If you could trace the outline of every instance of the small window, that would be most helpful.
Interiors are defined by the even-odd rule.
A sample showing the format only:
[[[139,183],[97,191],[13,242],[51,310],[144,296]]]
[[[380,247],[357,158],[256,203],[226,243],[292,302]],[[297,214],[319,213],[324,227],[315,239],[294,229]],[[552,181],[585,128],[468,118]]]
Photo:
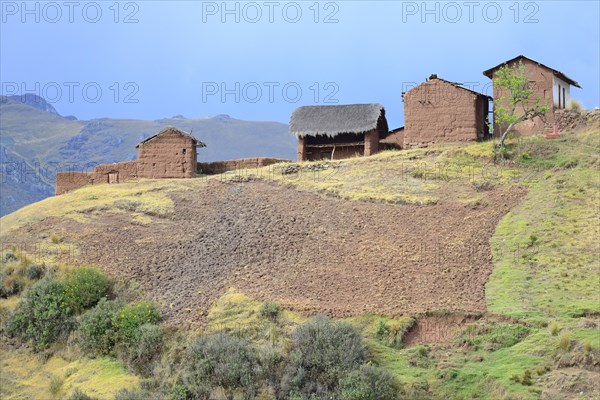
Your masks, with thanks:
[[[182,151],[183,154],[185,155],[186,154],[186,150],[188,150],[184,148]]]

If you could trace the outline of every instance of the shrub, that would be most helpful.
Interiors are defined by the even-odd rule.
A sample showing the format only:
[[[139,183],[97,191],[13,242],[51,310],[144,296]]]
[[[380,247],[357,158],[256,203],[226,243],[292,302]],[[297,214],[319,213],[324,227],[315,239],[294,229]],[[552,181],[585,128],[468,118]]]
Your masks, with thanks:
[[[127,364],[137,372],[144,374],[150,373],[152,366],[152,361],[160,354],[162,347],[163,331],[161,327],[153,324],[144,324],[138,328],[134,339],[128,346],[124,348],[125,356]]]
[[[549,326],[549,330],[552,336],[557,336],[557,335],[560,330],[560,328],[559,324],[555,321],[553,321]]]
[[[123,343],[127,347],[133,344],[137,336],[139,327],[145,324],[155,324],[160,321],[160,314],[157,309],[152,303],[145,301],[140,301],[124,307],[119,311],[115,317],[113,322],[117,332],[117,339]]]
[[[305,396],[315,395],[322,396],[335,390],[341,376],[363,363],[367,355],[365,347],[357,330],[349,324],[341,321],[334,321],[324,315],[317,315],[297,327],[292,334],[293,345],[290,364],[287,370],[282,383],[282,390],[287,393],[298,390]]]
[[[559,337],[558,342],[558,347],[567,353],[570,349],[571,345],[570,334],[568,333],[564,333]]]
[[[68,299],[74,309],[79,310],[91,308],[98,303],[101,298],[107,295],[110,287],[108,278],[103,274],[97,270],[91,267],[80,267],[68,276],[66,281],[65,290]]]
[[[577,112],[581,112],[583,110],[583,106],[581,102],[580,102],[576,100],[572,99],[570,101],[570,109]]]
[[[0,297],[5,298],[19,293],[24,289],[24,285],[21,279],[17,276],[12,275],[4,273],[0,275],[1,282],[0,283]]]
[[[118,301],[107,301],[104,297],[94,308],[88,311],[82,316],[78,330],[81,348],[86,352],[97,355],[107,355],[111,353],[116,342],[116,338],[117,330],[114,324],[117,315],[122,308],[122,304]]]
[[[188,367],[184,377],[184,383],[193,398],[207,399],[210,394],[210,385],[222,387],[226,391],[228,399],[232,399],[236,390],[241,388],[245,393],[246,397],[251,398],[255,396],[259,386],[260,368],[255,353],[249,346],[247,341],[224,334],[199,336],[190,347],[188,357]]]
[[[68,396],[67,400],[94,400],[96,399],[84,393],[78,389],[76,389],[74,393],[69,397]]]
[[[28,279],[33,280],[38,280],[43,277],[43,276],[45,272],[45,266],[43,265],[31,264],[25,268],[25,275]]]
[[[277,303],[273,302],[267,302],[262,305],[260,312],[261,316],[269,319],[273,321],[277,320],[281,310],[280,306]]]
[[[60,391],[64,382],[64,380],[58,376],[54,375],[52,375],[50,379],[49,386],[49,391],[52,395],[56,396]]]
[[[8,333],[12,336],[17,336],[24,340],[29,340],[33,342],[34,350],[38,351],[46,348],[52,343],[67,336],[73,325],[72,310],[65,295],[65,285],[55,280],[46,278],[38,282],[25,293],[21,302],[8,326]]]
[[[389,320],[387,321],[381,320],[378,327],[377,332],[378,337],[382,340],[389,346],[402,349],[404,336],[409,329],[416,323],[414,318],[403,317],[403,318],[396,320]]]
[[[14,261],[17,261],[17,256],[12,251],[8,251],[3,255],[2,260],[3,261],[1,262],[6,263]]]
[[[385,370],[372,366],[363,365],[359,369],[349,372],[340,382],[339,393],[338,400],[392,400],[397,399],[399,390],[392,374]]]

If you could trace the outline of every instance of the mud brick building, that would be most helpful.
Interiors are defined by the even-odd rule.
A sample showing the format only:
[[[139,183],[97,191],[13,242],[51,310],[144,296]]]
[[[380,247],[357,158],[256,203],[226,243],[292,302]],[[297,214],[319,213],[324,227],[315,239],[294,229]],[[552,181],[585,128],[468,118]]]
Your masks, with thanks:
[[[197,163],[197,147],[205,147],[205,145],[190,134],[173,127],[168,127],[141,142],[136,146],[138,150],[138,156],[136,160],[109,164],[101,164],[96,166],[93,171],[81,172],[57,172],[55,193],[58,195],[89,184],[113,184],[141,178],[191,178],[195,176]]]
[[[522,63],[524,67],[530,83],[534,91],[528,100],[534,104],[538,99],[549,108],[544,118],[537,117],[532,121],[524,121],[516,125],[512,130],[520,135],[529,135],[541,133],[550,133],[556,122],[556,114],[558,110],[569,109],[571,105],[570,86],[581,87],[578,83],[561,72],[522,55],[513,58],[483,72],[483,75],[489,78],[494,82],[494,77],[496,72],[502,67],[506,65],[512,67]],[[496,99],[502,99],[503,95],[499,87],[494,83],[493,90],[493,97]],[[503,127],[494,123],[494,135],[497,136],[501,134]]]
[[[290,122],[290,132],[298,138],[297,151],[297,161],[329,159],[341,159],[356,156],[368,156],[378,152],[380,139],[385,138],[389,133],[384,107],[380,104],[352,104],[348,105],[306,106],[297,108],[292,114]]]
[[[475,141],[487,138],[489,134],[488,123],[488,117],[490,97],[463,87],[459,84],[442,79],[433,73],[427,81],[403,94],[404,108],[404,115],[403,148],[426,146],[435,143],[451,143]]]
[[[206,146],[191,135],[173,127],[168,127],[139,143],[136,147],[138,150],[137,165],[137,169],[139,177],[150,178],[191,178],[195,176],[197,159],[197,153],[196,148]]]

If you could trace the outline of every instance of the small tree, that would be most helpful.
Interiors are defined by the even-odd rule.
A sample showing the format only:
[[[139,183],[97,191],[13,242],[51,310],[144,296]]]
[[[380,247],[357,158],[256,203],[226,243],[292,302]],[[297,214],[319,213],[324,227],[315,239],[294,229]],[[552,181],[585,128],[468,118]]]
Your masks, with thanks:
[[[537,97],[533,103],[530,95],[534,94],[533,86],[529,81],[523,64],[521,62],[512,66],[506,65],[502,67],[495,73],[494,80],[495,86],[500,89],[502,95],[494,100],[494,116],[495,122],[499,125],[507,125],[506,130],[502,134],[500,140],[499,147],[504,147],[504,142],[507,135],[514,127],[518,123],[540,117],[545,122],[545,115],[548,109],[547,105],[543,104],[540,97]]]

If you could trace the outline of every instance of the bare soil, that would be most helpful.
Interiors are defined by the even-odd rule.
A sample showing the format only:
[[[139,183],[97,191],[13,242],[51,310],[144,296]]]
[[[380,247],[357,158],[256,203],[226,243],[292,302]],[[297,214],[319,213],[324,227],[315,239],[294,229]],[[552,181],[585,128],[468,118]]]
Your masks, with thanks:
[[[397,205],[348,201],[316,193],[304,192],[265,181],[226,183],[215,180],[200,189],[173,193],[175,212],[167,218],[153,217],[153,224],[136,223],[129,213],[103,212],[90,225],[54,217],[20,229],[12,235],[35,243],[54,232],[61,231],[65,242],[76,243],[80,251],[75,255],[77,263],[96,263],[112,276],[136,281],[154,298],[162,302],[166,321],[173,324],[203,326],[212,303],[231,287],[257,299],[277,301],[284,307],[306,313],[323,312],[338,318],[372,312],[394,315],[439,310],[485,312],[485,286],[492,269],[489,240],[500,218],[518,203],[525,191],[521,188],[500,186],[485,192],[485,200],[475,208],[456,202],[448,202],[427,206]]]

